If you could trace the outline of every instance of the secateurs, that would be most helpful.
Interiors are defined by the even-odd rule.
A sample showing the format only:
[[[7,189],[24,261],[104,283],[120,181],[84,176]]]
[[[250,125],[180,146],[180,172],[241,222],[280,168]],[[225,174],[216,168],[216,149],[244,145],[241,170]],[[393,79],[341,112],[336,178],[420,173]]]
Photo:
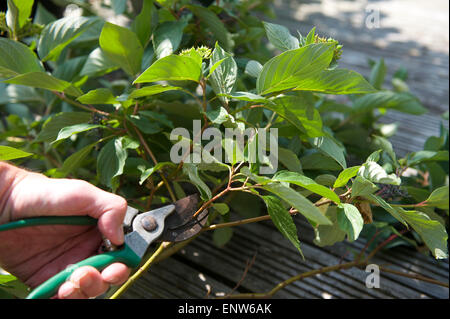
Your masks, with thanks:
[[[46,281],[36,288],[28,295],[27,299],[49,298],[55,295],[60,285],[65,282],[76,268],[83,266],[93,266],[100,271],[112,263],[121,262],[132,268],[138,267],[149,246],[156,240],[161,241],[176,242],[186,240],[199,233],[207,220],[208,211],[204,210],[194,218],[192,217],[197,208],[198,199],[197,195],[192,195],[179,200],[172,204],[149,211],[141,213],[136,209],[128,207],[123,224],[125,235],[124,244],[117,249],[93,256],[77,263],[60,272]],[[88,225],[96,223],[96,219],[86,216],[52,216],[31,218],[0,225],[0,231],[4,231],[29,226],[65,224],[74,225]]]

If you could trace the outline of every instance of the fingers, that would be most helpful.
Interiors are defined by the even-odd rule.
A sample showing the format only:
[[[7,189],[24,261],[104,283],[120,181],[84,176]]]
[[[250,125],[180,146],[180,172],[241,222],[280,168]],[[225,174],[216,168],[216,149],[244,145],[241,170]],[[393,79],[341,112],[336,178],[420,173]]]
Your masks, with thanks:
[[[129,273],[129,269],[124,264],[118,263],[114,263],[104,269],[101,274],[98,270],[91,266],[87,266],[81,267],[75,270],[68,281],[61,285],[58,291],[58,298],[65,299],[84,299],[98,296],[106,292],[110,285],[120,285],[127,280]]]

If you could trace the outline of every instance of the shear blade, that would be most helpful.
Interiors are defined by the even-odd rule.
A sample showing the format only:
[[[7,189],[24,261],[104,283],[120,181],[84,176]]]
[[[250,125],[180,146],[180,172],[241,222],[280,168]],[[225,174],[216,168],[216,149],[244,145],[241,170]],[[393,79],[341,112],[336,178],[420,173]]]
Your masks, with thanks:
[[[164,241],[177,242],[186,240],[194,236],[199,233],[207,221],[208,211],[204,210],[194,218],[192,216],[197,211],[198,201],[198,195],[194,194],[177,201],[174,203],[175,207],[175,212],[168,216],[165,221],[165,230],[159,238],[159,240]]]

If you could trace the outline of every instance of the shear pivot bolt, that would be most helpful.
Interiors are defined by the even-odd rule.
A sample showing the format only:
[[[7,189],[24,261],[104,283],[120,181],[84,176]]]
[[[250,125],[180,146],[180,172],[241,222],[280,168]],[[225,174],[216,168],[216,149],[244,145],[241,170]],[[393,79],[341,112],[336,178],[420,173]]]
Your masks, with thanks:
[[[147,216],[142,219],[141,223],[143,227],[146,231],[150,232],[154,231],[157,227],[157,223],[154,217],[152,216]]]

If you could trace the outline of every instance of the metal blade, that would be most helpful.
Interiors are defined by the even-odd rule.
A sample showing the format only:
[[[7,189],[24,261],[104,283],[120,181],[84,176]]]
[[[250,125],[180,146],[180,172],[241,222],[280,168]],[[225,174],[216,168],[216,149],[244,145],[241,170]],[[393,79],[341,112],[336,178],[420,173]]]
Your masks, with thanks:
[[[165,229],[159,240],[164,241],[177,242],[186,240],[199,233],[207,221],[208,211],[204,210],[194,218],[192,218],[193,214],[197,211],[198,201],[198,194],[193,194],[175,202],[175,212],[168,216],[165,221]]]

